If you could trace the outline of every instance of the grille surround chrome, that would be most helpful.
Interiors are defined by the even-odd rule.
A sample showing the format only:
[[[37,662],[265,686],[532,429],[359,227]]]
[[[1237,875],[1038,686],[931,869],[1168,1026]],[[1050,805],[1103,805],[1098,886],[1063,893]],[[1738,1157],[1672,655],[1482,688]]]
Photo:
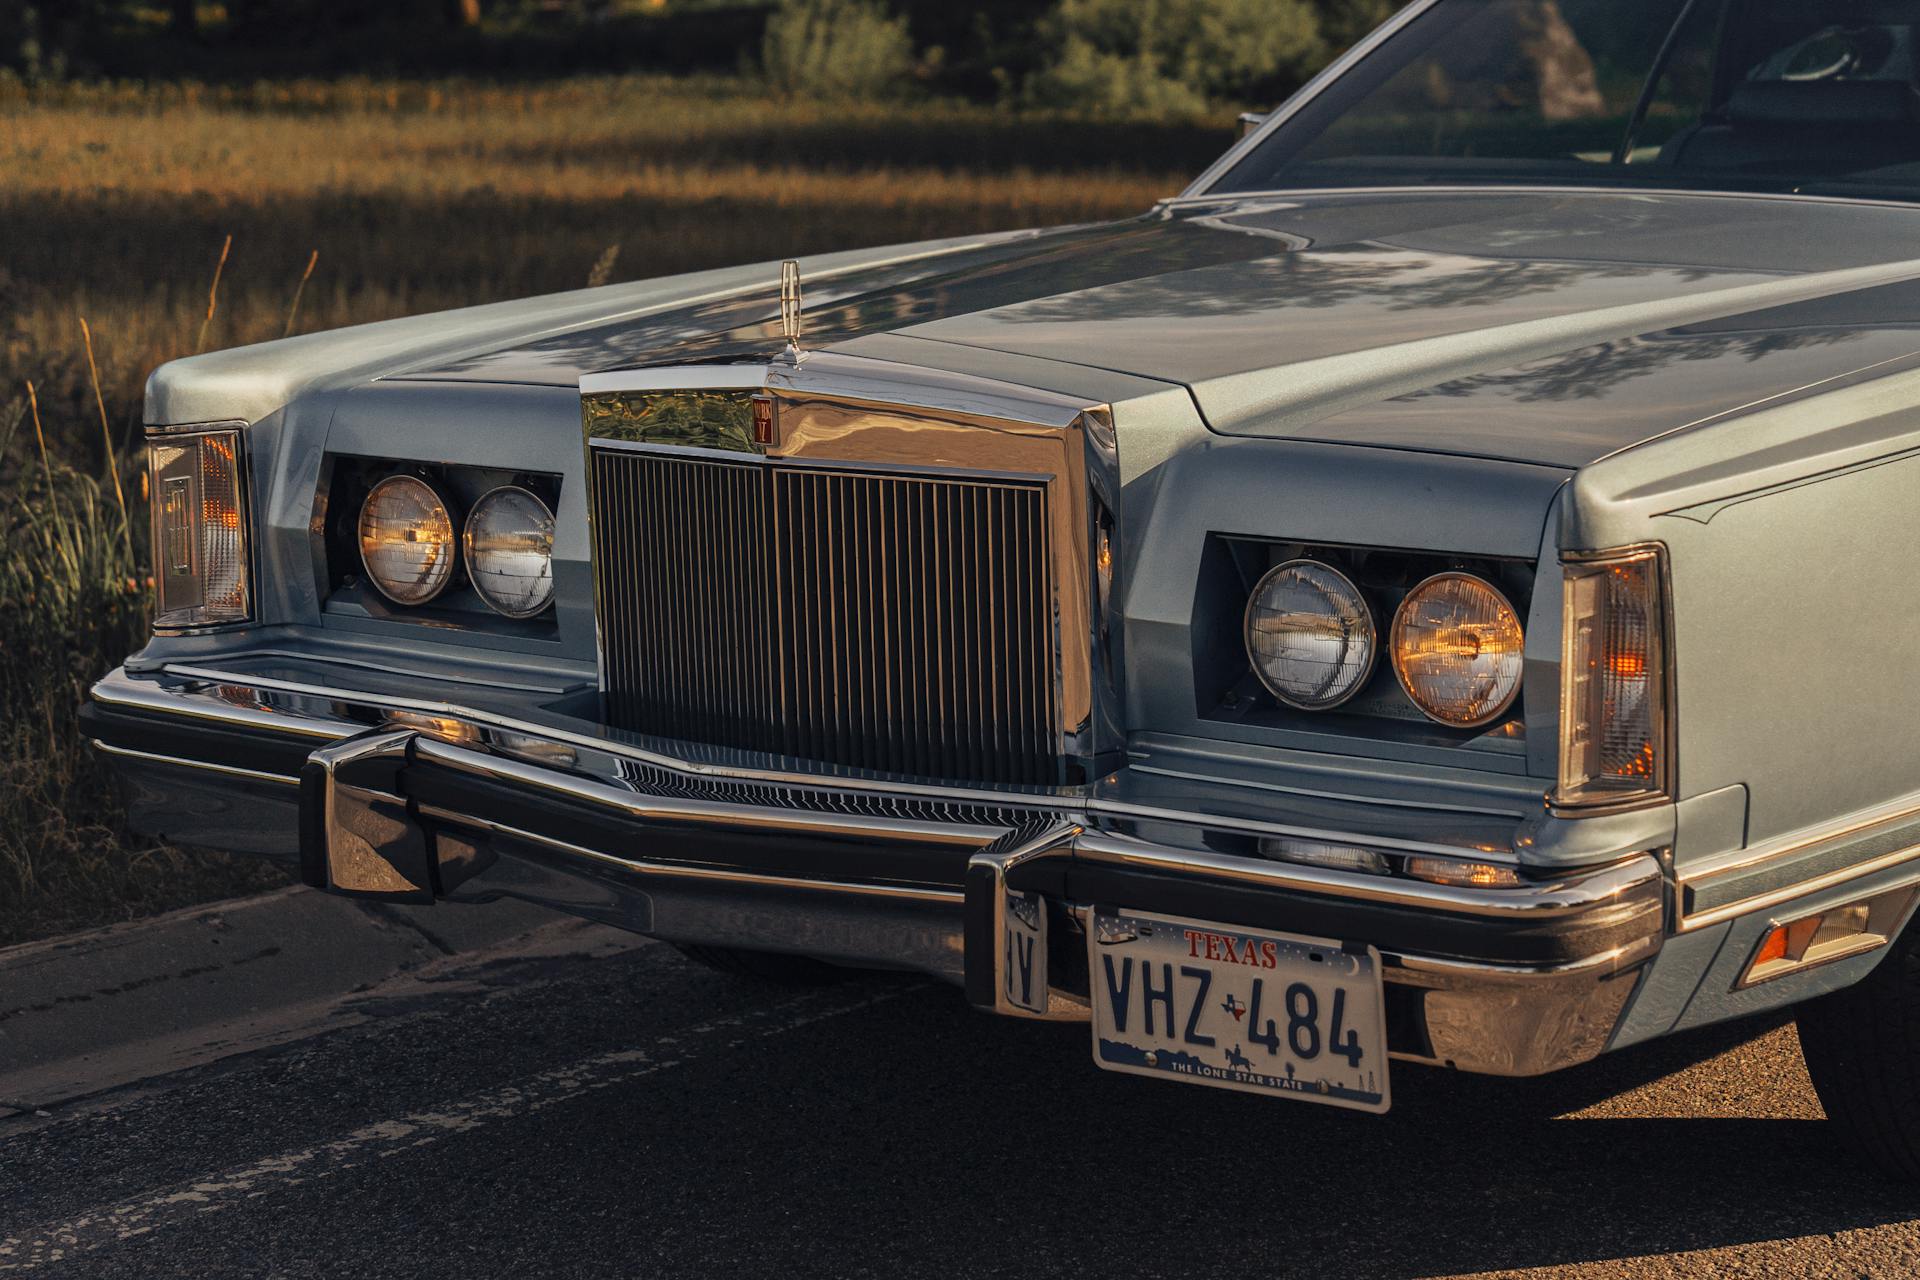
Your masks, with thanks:
[[[582,379],[603,712],[608,724],[634,732],[881,774],[1021,787],[1075,785],[1091,774],[1095,616],[1088,475],[1100,440],[1111,440],[1100,408],[1043,391],[819,352],[796,364],[637,370]],[[774,416],[771,442],[754,428],[754,399]],[[657,555],[659,563],[636,560],[635,538]]]

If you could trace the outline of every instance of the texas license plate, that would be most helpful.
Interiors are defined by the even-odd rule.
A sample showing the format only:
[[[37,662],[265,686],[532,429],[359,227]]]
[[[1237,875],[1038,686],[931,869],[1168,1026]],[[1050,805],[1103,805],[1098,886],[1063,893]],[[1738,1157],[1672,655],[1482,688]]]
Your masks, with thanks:
[[[1089,941],[1094,1060],[1103,1069],[1252,1092],[1271,1093],[1331,1105],[1383,1113],[1390,1106],[1383,996],[1377,950],[1347,948],[1338,942],[1247,930],[1239,927],[1120,911],[1095,914]]]

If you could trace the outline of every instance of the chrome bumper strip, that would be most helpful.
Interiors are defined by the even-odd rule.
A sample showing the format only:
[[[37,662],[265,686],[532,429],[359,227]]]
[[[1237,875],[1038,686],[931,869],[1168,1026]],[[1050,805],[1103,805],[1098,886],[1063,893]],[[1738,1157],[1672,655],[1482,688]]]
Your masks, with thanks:
[[[1582,875],[1518,889],[1480,890],[1349,874],[1302,865],[1258,860],[1200,851],[1176,850],[1111,834],[1088,832],[1075,842],[1075,854],[1080,859],[1124,867],[1192,873],[1255,886],[1359,898],[1378,904],[1495,917],[1547,920],[1581,914],[1618,899],[1631,890],[1661,878],[1657,860],[1645,857]],[[1187,814],[1183,821],[1211,825],[1213,820]]]
[[[651,750],[611,731],[584,732],[549,722],[538,722],[458,702],[361,692],[178,663],[164,669],[166,678],[251,690],[289,697],[377,706],[381,710],[457,720],[474,727],[503,731],[621,757],[657,768],[695,777],[920,797],[928,792],[924,782],[883,777],[823,774],[741,765],[715,765]],[[161,689],[153,681],[128,677],[122,668],[96,683],[91,693],[96,702],[181,716],[180,695]],[[216,699],[206,698],[193,714],[225,722],[330,738],[371,727],[347,722],[333,723],[271,711],[260,715],[226,715]],[[939,789],[942,798],[968,803],[1004,805],[1010,802],[1051,803],[1056,793],[1043,790],[1013,791],[955,787]]]
[[[390,715],[396,712],[443,718],[474,729],[500,731],[626,760],[697,780],[746,783],[865,798],[1073,814],[1113,821],[1191,824],[1202,818],[1192,812],[1101,798],[1085,787],[1050,792],[1019,789],[994,790],[899,780],[723,767],[649,750],[612,737],[575,731],[549,722],[536,722],[443,700],[395,697],[185,665],[166,668],[165,678],[212,687],[327,703]],[[192,719],[230,727],[262,729],[330,741],[376,727],[380,720],[321,719],[309,714],[244,706],[199,689],[163,687],[156,679],[130,676],[118,669],[95,684],[91,697],[102,705],[167,717]],[[1359,843],[1379,850],[1511,863],[1511,855],[1447,843],[1341,831],[1287,822],[1204,816],[1205,826],[1247,834]],[[567,776],[535,767],[523,780],[567,794]],[[969,830],[957,843],[996,837],[1002,828]],[[493,767],[507,762],[503,756],[474,753]],[[1327,878],[1316,874],[1301,883],[1316,884]]]
[[[1118,867],[1188,873],[1263,888],[1293,891],[1380,905],[1511,920],[1553,920],[1601,907],[1662,874],[1654,858],[1641,858],[1577,876],[1504,889],[1449,886],[1157,844],[1108,831],[1088,831],[1074,842],[1077,857]],[[677,795],[651,795],[631,786],[529,763],[421,733],[414,737],[419,757],[471,777],[504,781],[638,819],[710,828],[938,845],[983,848],[1004,835],[1007,827],[816,809],[742,805]],[[1085,793],[1036,796],[1026,792],[879,783],[835,777],[741,774],[640,752],[639,760],[701,779],[793,786],[801,793],[899,799],[962,809],[980,806],[1066,821],[1145,822],[1288,836],[1458,858],[1499,859],[1450,845],[1386,839],[1283,823],[1260,824],[1094,799]],[[147,713],[338,740],[371,731],[375,725],[343,718],[333,721],[246,705],[191,689],[171,690],[117,670],[94,686],[95,701]],[[473,729],[492,729],[627,759],[620,744],[543,725],[418,698],[398,706],[383,698],[376,709],[442,717]],[[167,675],[206,681],[236,694],[243,690],[299,696],[345,706],[368,705],[365,693],[181,667]],[[180,765],[222,772],[229,768],[181,758]]]
[[[637,819],[765,832],[770,835],[803,833],[823,837],[911,839],[915,842],[961,846],[984,844],[999,836],[1001,828],[964,826],[956,824],[769,808],[677,797],[648,796],[498,755],[473,750],[421,735],[416,749],[418,756],[471,776],[514,783],[626,814]]]
[[[253,781],[258,781],[291,787],[299,787],[299,778],[278,773],[245,769],[203,761],[142,751],[114,745],[93,739],[90,745],[108,756],[166,766],[185,768]]]
[[[652,878],[784,889],[957,906],[964,895],[959,891],[915,886],[844,882],[733,871],[728,869],[665,863],[617,856],[529,831],[429,806],[419,806],[420,815],[463,827],[480,828],[495,836],[532,844],[645,879]]]
[[[847,964],[899,966],[963,982],[991,1008],[1030,1017],[1086,1017],[1086,998],[1068,964],[1023,1007],[1004,984],[998,951],[981,926],[1017,913],[1067,929],[1111,893],[1217,895],[1221,911],[1271,915],[1275,927],[1339,912],[1383,953],[1387,983],[1416,1004],[1419,1030],[1395,1055],[1499,1074],[1537,1074],[1602,1052],[1646,963],[1665,937],[1663,867],[1652,855],[1517,888],[1467,888],[1269,860],[1206,846],[1215,837],[1239,843],[1270,831],[1484,860],[1475,850],[1209,818],[1206,814],[1124,806],[1083,793],[1041,796],[810,777],[787,783],[710,768],[679,768],[665,781],[636,768],[618,744],[500,716],[470,716],[425,698],[397,708],[368,694],[277,682],[273,689],[223,672],[213,686],[112,675],[96,689],[107,736],[118,728],[146,746],[156,728],[201,729],[232,758],[234,731],[294,740],[301,778],[107,744],[108,751],[138,762],[298,788],[304,872],[310,882],[362,896],[478,900],[507,893],[678,940],[829,956]],[[548,763],[505,755],[529,740],[573,748]],[[446,718],[445,735],[381,718],[397,710]]]

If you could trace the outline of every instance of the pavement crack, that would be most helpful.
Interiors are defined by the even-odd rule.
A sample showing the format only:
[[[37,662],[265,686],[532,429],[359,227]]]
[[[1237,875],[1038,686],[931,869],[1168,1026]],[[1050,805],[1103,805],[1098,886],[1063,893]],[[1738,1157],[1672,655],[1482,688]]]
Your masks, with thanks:
[[[418,936],[443,956],[450,957],[459,954],[459,950],[411,915],[382,904],[374,903],[362,903],[367,913],[382,922],[397,926]]]
[[[161,983],[188,980],[275,956],[281,953],[280,946],[270,946],[235,960],[192,966],[174,973],[157,973],[88,991],[71,992],[33,1003],[0,1010],[0,1023],[28,1014],[44,1013],[65,1005],[81,1004],[127,994]]]

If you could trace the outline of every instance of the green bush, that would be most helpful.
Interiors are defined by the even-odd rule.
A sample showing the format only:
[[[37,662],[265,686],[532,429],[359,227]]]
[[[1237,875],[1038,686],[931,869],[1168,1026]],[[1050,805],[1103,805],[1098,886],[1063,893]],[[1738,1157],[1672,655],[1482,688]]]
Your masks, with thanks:
[[[1329,55],[1340,54],[1367,35],[1400,8],[1403,0],[1320,0],[1321,24]]]
[[[1216,100],[1275,101],[1307,77],[1326,55],[1318,17],[1308,0],[1063,0],[1041,24],[1042,39],[1057,52],[1028,85],[1029,95],[1040,104],[1120,116],[1198,113]]]
[[[782,92],[832,98],[876,98],[898,93],[910,80],[915,64],[913,44],[905,17],[890,17],[875,0],[787,0],[769,21],[762,46],[761,68],[771,84]]]

